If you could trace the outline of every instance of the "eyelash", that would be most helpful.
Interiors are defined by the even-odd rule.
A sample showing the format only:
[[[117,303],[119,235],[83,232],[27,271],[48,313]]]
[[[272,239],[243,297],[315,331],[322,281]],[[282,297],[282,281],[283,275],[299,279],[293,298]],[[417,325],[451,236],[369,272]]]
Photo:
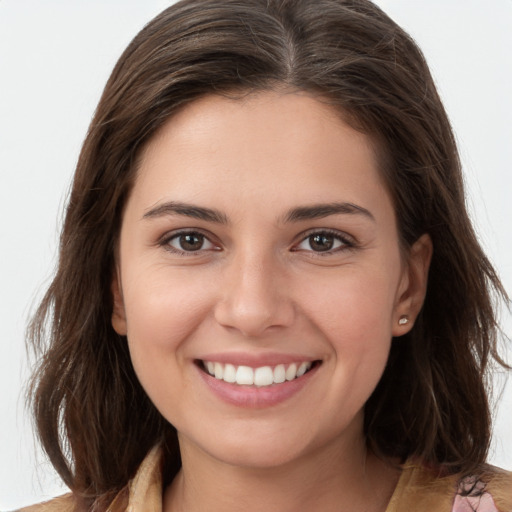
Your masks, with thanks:
[[[327,229],[315,229],[301,234],[299,243],[294,245],[291,250],[293,252],[309,252],[315,256],[323,257],[338,253],[343,251],[352,250],[357,247],[356,241],[345,233],[340,233],[339,231]],[[157,244],[163,247],[171,253],[183,256],[189,256],[211,250],[220,251],[220,247],[210,240],[210,236],[198,230],[183,230],[165,235]],[[336,241],[341,243],[338,247],[330,248],[324,251],[316,251],[312,249],[300,249],[299,246],[307,242],[309,238],[311,248],[311,239],[315,236],[322,236],[334,239],[333,245]],[[203,242],[200,248],[196,250],[183,250],[172,246],[171,242],[178,239],[183,236],[194,236],[200,238]],[[203,249],[205,243],[211,244],[211,248]]]
[[[157,244],[163,247],[168,251],[175,254],[184,256],[188,256],[203,252],[205,250],[211,250],[213,249],[202,249],[205,242],[211,244],[214,249],[213,250],[219,250],[221,249],[211,241],[209,236],[202,232],[198,230],[183,230],[169,234],[165,235]],[[179,249],[170,245],[173,240],[178,239],[183,236],[187,236],[187,235],[201,238],[203,242],[202,246],[197,250],[190,250],[190,251]]]
[[[300,242],[293,247],[291,251],[298,252],[302,250],[298,246],[310,240],[309,244],[311,244],[311,239],[316,236],[322,236],[334,239],[334,244],[336,241],[340,242],[340,246],[323,251],[317,251],[304,249],[305,252],[309,252],[316,257],[326,257],[341,252],[355,249],[357,246],[355,239],[345,233],[330,229],[314,229],[300,235]]]

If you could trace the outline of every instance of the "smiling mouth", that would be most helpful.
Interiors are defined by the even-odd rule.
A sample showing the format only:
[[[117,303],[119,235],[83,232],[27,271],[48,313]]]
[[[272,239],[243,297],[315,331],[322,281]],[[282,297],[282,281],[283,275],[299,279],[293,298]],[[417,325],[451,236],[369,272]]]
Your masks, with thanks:
[[[288,364],[279,364],[275,366],[263,366],[254,368],[242,365],[238,366],[231,364],[225,364],[217,362],[199,360],[197,363],[200,369],[214,378],[225,382],[242,386],[249,386],[264,387],[276,384],[280,384],[298,379],[320,364],[322,361],[307,361]]]

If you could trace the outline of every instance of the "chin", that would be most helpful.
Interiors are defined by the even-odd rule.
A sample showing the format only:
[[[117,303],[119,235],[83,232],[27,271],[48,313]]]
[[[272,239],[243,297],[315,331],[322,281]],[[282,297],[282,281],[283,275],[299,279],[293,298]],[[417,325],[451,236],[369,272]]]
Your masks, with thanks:
[[[251,444],[247,443],[243,445],[231,446],[224,450],[216,450],[211,455],[226,464],[237,467],[256,470],[260,470],[276,468],[285,466],[301,458],[302,452],[290,447],[280,446],[276,446],[276,443],[271,443],[265,442]]]
[[[252,428],[241,433],[240,429],[233,431],[228,430],[216,434],[212,430],[208,439],[194,440],[179,433],[180,446],[183,451],[193,450],[205,453],[214,459],[228,465],[250,469],[267,469],[281,467],[299,459],[310,450],[308,444],[304,439],[301,435],[302,440],[298,439],[296,435],[291,434],[287,431],[270,431],[266,429],[260,429],[256,433]]]

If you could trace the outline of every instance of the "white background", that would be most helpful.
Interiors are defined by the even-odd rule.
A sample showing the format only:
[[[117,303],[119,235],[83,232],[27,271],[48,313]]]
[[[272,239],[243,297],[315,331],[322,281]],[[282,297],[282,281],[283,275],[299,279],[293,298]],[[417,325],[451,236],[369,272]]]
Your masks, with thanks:
[[[117,58],[133,36],[150,19],[172,2],[161,0],[0,0],[0,326],[0,510],[8,510],[53,496],[64,490],[42,456],[37,456],[29,418],[24,409],[23,385],[28,375],[28,365],[24,349],[23,332],[29,312],[40,297],[54,266],[61,213],[81,143],[104,84]],[[426,54],[458,137],[469,190],[469,204],[483,244],[499,271],[507,289],[512,291],[512,0],[379,0],[379,4],[416,39]],[[497,414],[491,461],[512,470],[512,383],[510,378]],[[506,330],[510,336],[512,323],[508,312],[503,318]]]

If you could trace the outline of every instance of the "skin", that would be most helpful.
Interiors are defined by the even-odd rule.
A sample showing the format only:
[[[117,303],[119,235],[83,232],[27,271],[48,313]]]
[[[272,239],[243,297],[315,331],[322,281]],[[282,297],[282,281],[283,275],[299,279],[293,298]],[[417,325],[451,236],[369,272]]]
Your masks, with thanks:
[[[399,336],[410,330],[423,301],[432,248],[428,236],[421,237],[409,251],[401,251],[392,201],[380,176],[370,138],[350,128],[331,108],[307,94],[266,92],[236,100],[210,95],[192,103],[170,120],[150,142],[142,155],[138,176],[125,210],[120,237],[117,275],[112,285],[114,300],[113,327],[127,337],[134,368],[144,388],[163,416],[177,428],[184,467],[166,492],[163,510],[263,510],[267,511],[338,510],[342,502],[348,510],[384,510],[398,479],[398,473],[367,451],[363,433],[363,407],[384,371],[393,336]],[[291,397],[270,407],[240,407],[223,401],[205,385],[196,361],[211,353],[261,355],[288,354],[320,363],[305,385]],[[337,202],[357,206],[352,211],[290,220],[290,210]],[[169,201],[215,210],[220,218],[198,219],[169,208]],[[180,245],[179,230],[198,233],[193,251]],[[323,235],[330,250],[320,251],[310,235]],[[410,321],[404,326],[397,322],[404,314]]]

